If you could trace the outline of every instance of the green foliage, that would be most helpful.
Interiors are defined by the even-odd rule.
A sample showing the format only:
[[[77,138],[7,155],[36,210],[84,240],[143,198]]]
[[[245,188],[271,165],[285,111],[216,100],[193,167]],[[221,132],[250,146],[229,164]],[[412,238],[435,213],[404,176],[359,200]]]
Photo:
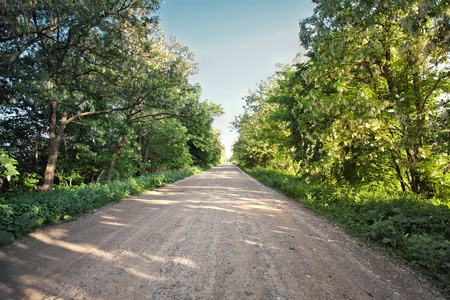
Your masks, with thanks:
[[[126,197],[144,192],[174,182],[202,171],[201,169],[193,167],[178,171],[168,171],[151,174],[130,179],[116,180],[104,183],[84,185],[77,187],[64,187],[45,193],[30,193],[22,194],[6,199],[0,199],[0,244],[7,244],[13,242],[15,238],[19,238],[40,226],[47,224],[52,224],[58,221],[70,220],[75,217],[112,202],[117,202]]]
[[[292,163],[290,156],[290,147],[285,141],[288,136],[288,129],[285,122],[277,117],[277,111],[279,107],[276,103],[268,101],[274,92],[278,90],[278,82],[273,79],[269,79],[268,81],[259,85],[259,89],[251,93],[245,99],[246,102],[244,114],[237,116],[232,124],[235,130],[239,133],[239,137],[233,146],[233,159],[242,164],[248,167],[258,166],[269,166],[289,169]]]
[[[0,21],[3,25],[0,46],[0,94],[1,100],[0,133],[8,154],[19,162],[20,174],[39,174],[43,192],[52,190],[54,183],[70,186],[97,182],[104,178],[120,178],[147,174],[151,169],[184,168],[193,162],[206,165],[220,160],[220,143],[211,126],[213,118],[221,113],[220,107],[200,100],[200,87],[189,83],[189,77],[196,72],[192,54],[175,39],[167,38],[158,21],[157,10],[162,2],[145,0],[110,2],[90,0],[80,2],[47,0],[30,2],[4,1]],[[29,176],[24,187],[17,183],[10,188],[15,191],[33,188],[35,177]],[[160,131],[152,130],[153,123],[162,124]],[[150,147],[161,142],[153,150],[153,157],[149,157]],[[200,130],[193,129],[195,122]],[[196,151],[189,152],[193,145]]]
[[[0,171],[1,171],[0,175],[2,178],[9,177],[17,175],[19,175],[19,173],[16,168],[15,165],[17,165],[17,161],[9,156],[3,149],[0,149]]]
[[[199,166],[217,165],[220,161],[224,148],[220,140],[220,132],[213,128],[212,124],[215,118],[223,114],[223,110],[221,106],[207,101],[197,104],[193,103],[185,108],[187,112],[191,111],[191,118],[183,118],[179,121],[187,128],[187,134],[189,138],[187,142],[194,165]],[[192,110],[192,105],[195,105],[196,109]]]
[[[14,234],[10,232],[2,230],[0,230],[0,245],[6,245],[11,243],[14,242]]]
[[[301,21],[300,40],[308,51],[309,62],[300,63],[298,57],[292,66],[285,66],[269,84],[261,85],[259,90],[246,97],[246,112],[233,123],[240,136],[234,146],[234,159],[247,166],[275,166],[282,156],[283,150],[289,157],[285,160],[297,163],[299,176],[313,176],[325,182],[344,182],[355,184],[382,180],[387,184],[428,197],[448,198],[450,182],[449,141],[449,110],[450,72],[447,45],[435,35],[448,29],[444,24],[450,17],[450,5],[440,3],[441,11],[430,7],[430,2],[420,0],[410,1],[398,0],[389,5],[386,1],[372,0],[363,2],[350,0],[327,0],[318,2],[314,15]]]
[[[0,190],[5,190],[5,188],[10,184],[8,183],[20,174],[17,170],[16,166],[18,162],[14,159],[10,157],[9,156],[3,149],[0,149]]]
[[[377,244],[389,254],[412,265],[438,280],[439,284],[450,293],[450,202],[435,199],[431,200],[412,194],[403,194],[379,184],[370,184],[350,187],[343,185],[339,186],[327,184],[296,176],[290,172],[257,167],[250,169],[243,169],[250,175],[265,184],[303,203],[317,213],[324,215],[331,220],[338,223],[351,233],[366,241]]]
[[[443,19],[448,20],[450,13],[449,5],[440,5],[444,9],[438,13],[429,7],[430,2],[421,0],[409,1],[399,0],[389,4],[385,1],[373,0],[360,3],[349,0],[319,2],[314,15],[301,21],[300,37],[303,45],[309,50],[308,68],[302,74],[307,83],[314,84],[308,96],[299,102],[310,102],[311,122],[316,124],[330,120],[321,130],[310,129],[309,134],[322,142],[331,162],[341,170],[347,161],[353,163],[355,168],[364,170],[370,167],[379,176],[384,176],[387,182],[395,177],[402,189],[429,196],[442,191],[431,182],[443,181],[447,186],[449,178],[442,175],[448,160],[448,148],[442,147],[446,142],[438,137],[448,136],[448,122],[436,117],[447,110],[448,100],[441,99],[449,92],[450,84],[447,46],[439,43],[435,39],[437,32],[441,32]],[[414,23],[423,18],[420,24]]]
[[[146,151],[142,151],[144,157],[144,161],[148,162],[151,171],[154,171],[158,169],[183,169],[187,167],[193,162],[189,150],[188,143],[189,137],[186,133],[188,129],[184,127],[178,122],[165,120],[154,124],[150,124],[151,128],[147,128],[147,140],[142,140],[141,144]]]

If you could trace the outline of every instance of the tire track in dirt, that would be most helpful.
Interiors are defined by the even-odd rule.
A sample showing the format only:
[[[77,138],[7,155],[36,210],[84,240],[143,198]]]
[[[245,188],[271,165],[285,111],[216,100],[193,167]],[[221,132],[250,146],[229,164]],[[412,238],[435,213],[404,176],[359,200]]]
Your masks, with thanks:
[[[444,299],[418,276],[409,270],[369,249],[358,245],[357,241],[332,224],[308,211],[302,205],[267,188],[245,174],[232,164],[223,164],[217,167],[170,185],[123,200],[117,204],[109,205],[74,221],[44,228],[11,245],[0,248],[0,299],[265,299]]]

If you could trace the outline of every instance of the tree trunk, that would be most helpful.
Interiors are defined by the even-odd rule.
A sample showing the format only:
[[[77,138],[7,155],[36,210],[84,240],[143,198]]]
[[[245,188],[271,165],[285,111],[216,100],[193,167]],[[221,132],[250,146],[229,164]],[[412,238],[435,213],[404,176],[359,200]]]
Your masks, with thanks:
[[[45,170],[44,181],[41,191],[51,191],[53,188],[54,178],[55,170],[56,172],[57,158],[60,144],[64,131],[66,124],[68,111],[66,109],[63,114],[61,121],[60,127],[56,131],[56,102],[52,101],[49,105],[51,110],[49,128],[50,144],[47,165]]]
[[[123,145],[123,142],[124,136],[121,135],[118,140],[116,146],[115,151],[113,156],[113,160],[111,162],[107,171],[107,175],[106,176],[108,181],[110,181],[112,177],[112,172],[115,166],[116,161],[121,149]]]
[[[39,169],[39,157],[38,146],[39,142],[38,139],[35,143],[35,152],[34,156],[35,162],[34,160],[35,164],[35,173],[38,173]]]
[[[149,135],[145,144],[145,146],[143,150],[142,159],[143,164],[142,165],[141,171],[141,175],[145,175],[148,170],[147,164],[148,160],[151,143],[151,139],[152,139],[151,135]]]
[[[412,165],[409,167],[410,181],[411,191],[417,194],[430,195],[434,194],[434,189],[430,184],[427,177],[422,175],[416,168],[418,164],[423,161],[419,157],[418,150],[407,151],[407,155],[409,162]]]
[[[395,160],[395,158],[392,158],[393,163],[397,174],[397,176],[399,180],[403,193],[407,192],[406,191],[405,183],[402,176],[401,171],[399,166]]]
[[[96,182],[98,184],[100,180],[103,173],[104,173],[104,169],[102,169],[102,170],[98,176]]]
[[[28,42],[23,45],[17,50],[4,59],[1,64],[2,66],[6,66],[12,63],[24,52],[31,46],[37,42],[41,40],[41,37],[36,37],[38,38],[31,38]]]

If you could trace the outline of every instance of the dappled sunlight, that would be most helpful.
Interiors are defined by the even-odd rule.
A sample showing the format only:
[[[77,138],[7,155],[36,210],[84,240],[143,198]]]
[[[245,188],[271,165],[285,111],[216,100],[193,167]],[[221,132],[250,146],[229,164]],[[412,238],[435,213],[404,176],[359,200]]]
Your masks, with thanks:
[[[8,294],[13,294],[13,292],[12,288],[5,284],[1,282],[0,283],[0,290],[5,291],[7,295]]]
[[[310,299],[301,296],[302,287],[317,279],[320,289],[332,279],[338,278],[337,272],[344,272],[342,285],[353,284],[353,270],[346,272],[351,255],[338,249],[345,242],[311,221],[312,217],[290,212],[277,195],[254,185],[251,181],[239,176],[221,185],[215,176],[222,176],[215,171],[204,175],[147,193],[132,197],[88,215],[77,221],[64,223],[31,234],[29,238],[15,244],[7,251],[0,248],[0,298],[11,299],[141,299],[145,298],[154,299]],[[327,268],[315,278],[304,274],[312,274],[319,265]],[[294,298],[288,297],[295,286],[299,286]],[[209,181],[217,185],[209,186]]]
[[[196,207],[188,205],[185,207],[193,209],[200,209],[198,208],[205,209],[210,209],[223,211],[230,212],[239,212],[236,210],[215,206],[204,206]]]
[[[58,239],[64,238],[68,236],[68,232],[67,230],[63,230],[59,228],[48,232],[48,235],[53,238]]]
[[[195,262],[190,259],[189,259],[185,257],[176,257],[171,260],[175,264],[179,264],[192,268],[196,268],[196,266]]]
[[[16,265],[23,265],[27,263],[23,261],[16,257],[12,255],[6,255],[0,251],[0,261],[5,261],[7,260]]]
[[[26,288],[23,292],[23,294],[27,296],[28,299],[45,299],[46,294],[34,288],[30,287],[31,288]],[[48,280],[45,280],[41,282],[49,286],[57,286],[57,283],[53,281],[49,282]],[[42,280],[40,279],[39,279],[40,281]]]
[[[284,230],[291,231],[295,231],[295,229],[282,226],[279,226],[279,228]]]
[[[166,259],[163,257],[158,256],[147,253],[145,253],[142,255],[148,258],[152,261],[160,263],[165,263]]]
[[[128,227],[131,225],[115,222],[107,222],[101,221],[103,222],[98,222],[101,224],[113,226],[117,226]]]
[[[200,204],[204,202],[205,201],[195,200],[187,200],[186,203]],[[190,206],[193,208],[195,207]]]
[[[274,253],[279,251],[282,250],[282,246],[281,248],[279,244],[273,244],[269,245],[266,240],[256,237],[248,237],[241,239],[241,241],[240,242],[247,246],[252,247],[251,249],[263,249],[267,251],[273,251]],[[255,251],[253,250],[248,250],[251,251]]]
[[[153,276],[149,275],[145,273],[143,273],[133,268],[130,268],[126,269],[128,273],[142,279],[147,280],[154,280],[157,279]]]
[[[0,281],[0,291],[7,292],[5,293],[12,296],[4,299],[48,299],[48,290],[57,288],[59,284],[57,280],[46,277],[48,276],[43,276],[29,272],[30,273],[19,274],[14,277],[15,283],[20,285],[22,287],[20,290],[16,290],[15,287],[10,284],[4,284]],[[57,299],[65,299],[60,297]],[[45,289],[41,288],[45,286]]]
[[[248,240],[244,240],[245,243],[256,246],[263,246],[263,244],[261,243]]]
[[[242,209],[255,209],[271,211],[281,211],[281,209],[275,208],[272,206],[261,205],[263,204],[259,205],[243,205]]]
[[[179,203],[179,201],[173,200],[162,200],[145,198],[139,197],[132,197],[134,198],[129,198],[128,200],[140,202],[148,204],[163,205],[174,204]]]
[[[336,240],[332,240],[324,238],[315,237],[311,236],[305,238],[308,238],[321,241],[323,242],[336,243],[343,243],[342,241]]]
[[[261,217],[276,219],[283,210],[272,199],[270,193],[249,188],[246,182],[237,181],[232,173],[223,177],[223,173],[214,174],[215,171],[195,177],[195,181],[186,181],[157,189],[143,194],[126,198],[122,202],[96,214],[90,216],[91,225],[76,235],[70,233],[70,224],[79,225],[75,223],[62,224],[54,229],[32,233],[31,238],[42,250],[31,257],[47,268],[37,269],[19,274],[13,279],[15,287],[11,289],[10,295],[21,289],[23,295],[42,298],[50,291],[57,291],[61,299],[65,299],[67,295],[81,295],[88,298],[97,295],[106,296],[99,292],[108,290],[120,293],[126,283],[131,289],[133,294],[139,286],[155,287],[166,286],[168,291],[177,287],[180,281],[189,282],[193,275],[203,279],[202,283],[215,278],[207,275],[224,259],[238,252],[232,250],[238,242],[244,249],[242,256],[257,249],[277,253],[283,249],[276,244],[267,244],[262,237],[253,233],[254,228],[253,219]],[[281,233],[288,234],[294,229],[280,226],[272,230],[269,226],[264,234],[276,235]],[[17,266],[27,266],[31,260],[21,260],[10,254],[7,260]],[[221,250],[220,256],[213,252],[217,246],[224,243],[228,248]],[[20,250],[30,253],[34,250],[24,244]],[[101,286],[99,277],[112,278]],[[216,232],[214,228],[231,231],[226,235],[221,232]],[[102,232],[101,236],[92,239],[94,232]],[[65,259],[70,267],[66,270],[62,264]],[[61,274],[61,267],[67,273]],[[218,175],[218,179],[210,178]]]
[[[146,253],[144,253],[143,256],[149,259],[154,262],[159,262],[157,263],[165,264],[168,260],[172,264],[178,264],[183,265],[190,268],[195,268],[197,267],[195,262],[190,259],[186,257],[163,257]]]
[[[111,220],[116,220],[117,218],[117,217],[109,215],[104,215],[99,218]]]
[[[45,298],[49,290],[60,291],[59,298],[65,300],[64,293],[79,292],[85,290],[87,285],[92,290],[102,290],[106,286],[97,286],[92,279],[97,280],[103,270],[110,270],[101,277],[114,273],[118,282],[128,278],[134,278],[131,282],[138,280],[142,282],[164,283],[170,280],[159,271],[165,269],[181,266],[190,270],[198,268],[197,263],[189,257],[174,255],[159,256],[150,252],[145,252],[120,249],[102,250],[100,246],[86,243],[77,243],[55,239],[47,234],[40,232],[33,235],[33,239],[45,245],[46,254],[34,254],[38,261],[57,266],[63,259],[67,259],[69,264],[76,262],[74,266],[79,265],[84,274],[90,274],[78,284],[70,279],[64,284],[64,290],[62,290],[57,273],[48,273],[45,268],[41,270],[37,269],[13,276],[15,287],[9,287],[0,282],[0,289],[11,295],[18,295],[18,290],[24,298]],[[27,264],[25,261],[21,261],[13,255],[7,255],[0,251],[0,259],[9,261],[17,266]],[[105,215],[103,219],[114,221],[114,217]],[[76,269],[68,269],[69,275],[73,272],[77,273]],[[105,224],[101,220],[98,224]],[[57,251],[59,247],[63,252]],[[20,290],[15,289],[20,286]],[[29,249],[21,249],[26,251]]]
[[[287,232],[275,230],[272,230],[272,232],[279,234],[285,234],[283,235],[289,234]]]
[[[56,239],[54,239],[44,233],[40,233],[32,236],[37,240],[49,245],[56,246],[63,248],[67,250],[76,252],[95,256],[100,257],[105,260],[112,261],[114,256],[110,253],[100,250],[100,249],[89,244],[80,244],[72,243]]]
[[[150,204],[160,205],[164,205],[175,204],[180,203],[180,201],[168,200],[149,199],[145,199],[145,201],[152,203]]]
[[[42,260],[43,259],[50,261],[54,261],[56,262],[59,258],[51,256],[51,255],[40,254],[39,256]]]

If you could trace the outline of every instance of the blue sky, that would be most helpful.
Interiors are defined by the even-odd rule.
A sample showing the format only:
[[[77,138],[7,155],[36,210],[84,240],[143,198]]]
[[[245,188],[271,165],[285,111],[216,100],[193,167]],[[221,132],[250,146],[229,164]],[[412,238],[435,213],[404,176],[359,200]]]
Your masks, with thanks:
[[[244,102],[242,98],[248,95],[248,89],[254,90],[258,84],[274,74],[278,70],[277,63],[290,64],[298,53],[302,52],[298,37],[300,20],[312,15],[314,6],[311,0],[166,0],[159,13],[163,28],[168,36],[177,37],[179,42],[188,47],[195,57],[195,61],[198,65],[198,74],[192,78],[192,83],[199,83],[202,88],[202,99],[222,105],[225,114],[215,121],[214,126],[222,132],[222,142],[226,149],[227,156],[231,156],[232,146],[237,137],[236,132],[230,132],[230,124],[236,115],[242,114]]]

